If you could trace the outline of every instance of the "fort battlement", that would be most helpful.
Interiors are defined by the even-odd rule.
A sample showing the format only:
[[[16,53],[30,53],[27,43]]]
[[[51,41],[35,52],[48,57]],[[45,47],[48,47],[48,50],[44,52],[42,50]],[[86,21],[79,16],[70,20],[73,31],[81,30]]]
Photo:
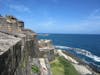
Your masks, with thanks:
[[[14,32],[21,32],[24,28],[24,22],[19,20],[12,16],[4,16],[6,17],[1,16],[0,19],[0,31],[4,31],[7,32],[5,31]]]

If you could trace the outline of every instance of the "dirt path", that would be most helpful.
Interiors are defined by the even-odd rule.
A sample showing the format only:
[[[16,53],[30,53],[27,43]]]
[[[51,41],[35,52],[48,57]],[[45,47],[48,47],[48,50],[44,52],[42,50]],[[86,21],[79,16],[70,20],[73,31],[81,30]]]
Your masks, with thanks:
[[[58,55],[61,56],[62,56],[69,61],[73,63],[72,64],[78,72],[82,75],[93,75],[91,71],[85,66],[84,65],[80,65],[77,63],[80,63],[71,57],[62,52],[62,50],[57,50]]]

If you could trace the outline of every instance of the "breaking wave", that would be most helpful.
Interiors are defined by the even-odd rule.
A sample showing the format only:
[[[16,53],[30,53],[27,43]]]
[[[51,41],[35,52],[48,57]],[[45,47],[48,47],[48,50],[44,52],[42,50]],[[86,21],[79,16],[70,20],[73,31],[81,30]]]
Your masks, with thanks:
[[[74,48],[65,46],[55,46],[55,48],[64,49],[70,50],[74,50],[77,54],[80,54],[90,58],[95,61],[98,62],[100,62],[100,57],[97,56],[93,54],[87,50],[78,48]]]
[[[70,49],[72,47],[62,46],[55,46],[55,48],[64,49]]]

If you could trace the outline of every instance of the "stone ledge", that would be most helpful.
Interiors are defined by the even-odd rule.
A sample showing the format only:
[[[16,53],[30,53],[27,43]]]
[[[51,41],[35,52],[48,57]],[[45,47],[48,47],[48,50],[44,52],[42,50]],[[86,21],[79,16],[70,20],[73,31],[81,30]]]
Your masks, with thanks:
[[[10,47],[14,45],[22,39],[18,38],[17,38],[13,36],[5,34],[0,32],[0,55],[7,51]]]

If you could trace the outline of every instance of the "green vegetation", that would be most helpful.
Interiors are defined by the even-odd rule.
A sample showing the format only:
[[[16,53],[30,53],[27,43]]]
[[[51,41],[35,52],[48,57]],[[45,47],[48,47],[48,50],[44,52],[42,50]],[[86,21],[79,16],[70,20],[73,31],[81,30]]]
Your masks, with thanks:
[[[21,65],[22,68],[25,68],[26,66],[25,61],[23,61],[23,63]]]
[[[32,68],[32,72],[37,73],[39,72],[39,68],[37,66],[33,65],[32,64],[31,70]]]
[[[51,63],[51,68],[53,75],[80,75],[78,73],[71,63],[62,57],[58,57],[53,61]]]
[[[28,60],[27,56],[25,56],[23,62],[22,61],[21,67],[24,69],[26,67]]]

